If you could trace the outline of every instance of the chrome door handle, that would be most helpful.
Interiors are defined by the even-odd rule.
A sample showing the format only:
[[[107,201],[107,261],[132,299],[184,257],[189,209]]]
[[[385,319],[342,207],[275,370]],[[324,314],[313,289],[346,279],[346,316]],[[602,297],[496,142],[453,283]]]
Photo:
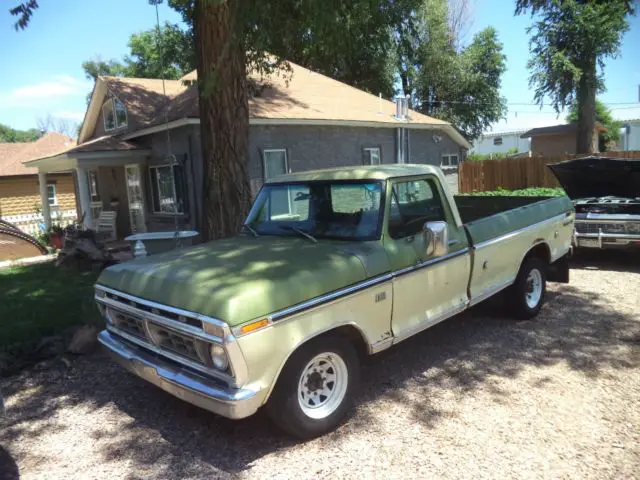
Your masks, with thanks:
[[[455,245],[459,243],[459,240],[456,239],[452,239],[448,241],[448,245],[451,246]]]

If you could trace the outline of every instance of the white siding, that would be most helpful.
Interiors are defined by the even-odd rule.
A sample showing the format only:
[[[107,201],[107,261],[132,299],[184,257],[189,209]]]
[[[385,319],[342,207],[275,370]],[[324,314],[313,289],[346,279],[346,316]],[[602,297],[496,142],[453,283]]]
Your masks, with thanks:
[[[516,148],[518,149],[518,153],[527,152],[530,150],[530,139],[523,139],[519,136],[524,132],[509,132],[511,133],[499,134],[483,135],[474,142],[471,152],[482,154],[501,153],[505,153],[511,149]],[[502,139],[502,145],[495,145],[494,142],[497,137]]]
[[[637,120],[628,122],[629,130],[628,137],[624,126],[623,126],[621,136],[618,145],[621,150],[631,150],[635,151],[640,150],[640,121]],[[627,123],[623,121],[623,125]]]

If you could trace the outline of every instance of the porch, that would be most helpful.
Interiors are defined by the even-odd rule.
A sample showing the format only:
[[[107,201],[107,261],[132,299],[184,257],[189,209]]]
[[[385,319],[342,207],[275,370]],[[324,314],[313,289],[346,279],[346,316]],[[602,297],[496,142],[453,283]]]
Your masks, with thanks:
[[[48,229],[56,220],[49,206],[46,188],[48,175],[63,172],[71,172],[74,178],[78,219],[82,219],[83,227],[96,230],[101,212],[113,212],[115,219],[115,229],[112,240],[121,240],[130,235],[149,232],[176,230],[176,216],[179,230],[191,227],[183,200],[186,189],[179,169],[174,166],[173,177],[166,159],[155,158],[151,150],[132,143],[108,137],[95,142],[89,142],[52,157],[37,159],[24,164],[38,169],[39,186],[46,185],[40,189],[40,196],[43,220]],[[180,189],[173,186],[180,184]],[[175,200],[179,203],[176,209]]]

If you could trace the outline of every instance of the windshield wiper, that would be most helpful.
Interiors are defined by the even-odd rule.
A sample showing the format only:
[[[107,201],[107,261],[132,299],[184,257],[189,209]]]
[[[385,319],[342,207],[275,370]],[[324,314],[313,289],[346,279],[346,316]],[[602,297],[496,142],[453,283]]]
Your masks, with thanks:
[[[242,228],[246,228],[255,238],[259,237],[259,235],[255,229],[248,224],[244,224],[243,223]]]
[[[280,229],[293,231],[305,237],[314,243],[317,243],[317,239],[310,234],[296,227],[284,225],[283,226],[279,226]]]

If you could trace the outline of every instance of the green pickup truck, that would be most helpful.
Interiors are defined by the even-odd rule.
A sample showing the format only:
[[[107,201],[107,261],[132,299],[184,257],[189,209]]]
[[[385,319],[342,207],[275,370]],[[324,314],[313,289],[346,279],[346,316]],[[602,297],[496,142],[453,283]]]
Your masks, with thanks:
[[[99,276],[94,296],[107,324],[98,339],[119,363],[135,374],[186,401],[226,417],[239,419],[251,415],[263,406],[278,426],[303,439],[327,433],[343,420],[355,395],[362,356],[375,354],[506,289],[513,317],[530,318],[539,312],[545,297],[546,280],[568,282],[567,255],[571,248],[574,214],[569,198],[455,197],[449,192],[440,169],[422,165],[390,165],[305,172],[277,177],[262,186],[239,236],[110,266]]]

